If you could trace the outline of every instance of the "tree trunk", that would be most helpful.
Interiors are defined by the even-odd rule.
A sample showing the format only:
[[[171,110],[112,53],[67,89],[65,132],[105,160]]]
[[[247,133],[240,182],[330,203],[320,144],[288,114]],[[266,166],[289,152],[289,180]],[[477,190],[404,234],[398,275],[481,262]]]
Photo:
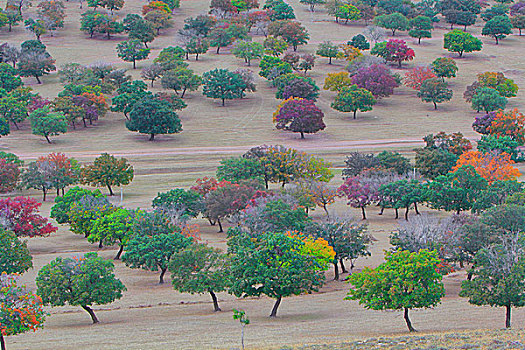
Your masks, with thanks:
[[[281,302],[282,297],[280,296],[279,296],[276,301],[273,307],[272,311],[270,315],[270,317],[276,317],[277,315],[277,311],[279,306]]]
[[[339,280],[339,269],[337,260],[334,260],[334,264],[333,262],[334,268],[334,276],[335,274],[334,280]]]
[[[217,298],[215,294],[212,290],[209,290],[210,295],[211,295],[214,307],[214,312],[217,312],[222,311],[219,306]]]
[[[15,126],[18,131],[19,129],[19,128],[18,124],[14,121],[13,122],[14,127]]]
[[[185,87],[182,92],[180,97],[183,98],[184,98],[185,93],[187,89],[186,87]]]
[[[414,204],[414,207],[416,215],[420,215],[420,213],[418,209],[417,202],[412,203]]]
[[[99,243],[98,247],[99,249],[103,248],[103,240],[100,240]]]
[[[399,212],[398,208],[395,208],[395,219],[398,219],[399,217]]]
[[[349,271],[347,271],[345,266],[344,263],[343,258],[340,258],[339,261],[341,268],[342,273],[346,273]]]
[[[225,106],[225,98],[222,98],[222,106]]]
[[[43,199],[44,203],[46,200],[47,190],[44,186],[42,189],[43,193]]]
[[[220,233],[224,232],[223,229],[222,224],[220,220],[221,219],[217,219],[217,222],[219,226],[219,230],[218,233]]]
[[[150,135],[149,141],[154,141],[155,135],[156,134],[152,133]]]
[[[416,332],[416,331],[413,327],[409,317],[409,310],[410,309],[406,308],[404,310],[404,318],[406,322],[408,328],[410,332]]]
[[[133,60],[133,69],[136,69],[136,60]]]
[[[332,57],[329,57],[329,63],[331,66],[332,62]]]
[[[113,196],[114,194],[110,185],[107,185],[108,191],[109,189],[110,196]]]
[[[115,260],[120,260],[120,257],[123,251],[124,247],[125,246],[121,245],[114,259]]]
[[[217,46],[217,48],[216,53],[219,54],[220,52],[220,46]]]
[[[328,211],[327,208],[326,203],[325,205],[324,203],[323,208],[328,218],[330,216]]]
[[[495,35],[496,45],[498,45],[499,44],[498,39],[497,35],[496,37]]]
[[[357,119],[356,118],[357,109],[353,111],[353,119]]]
[[[0,340],[1,350],[6,350],[5,341],[2,333],[0,331]]]
[[[511,328],[511,307],[512,306],[508,305],[506,307],[506,316],[505,327],[507,328]]]
[[[163,268],[162,267],[161,272],[159,279],[159,284],[163,284],[164,282],[164,276],[167,270],[167,268]]]
[[[198,61],[199,55],[197,52],[196,57],[196,61]]]
[[[93,324],[99,323],[99,321],[94,312],[89,306],[81,306],[91,317]]]
[[[361,207],[362,213],[362,219],[365,220],[366,220],[366,218],[365,207]]]
[[[433,101],[434,107],[436,111],[437,109],[437,105],[435,101]]]
[[[144,42],[145,47],[148,48],[147,42]]]
[[[35,76],[36,79],[38,84],[41,84],[41,82],[38,76]]]
[[[408,221],[408,217],[409,211],[410,206],[407,206],[405,212],[405,220]]]
[[[380,213],[377,214],[379,215],[383,215],[385,209],[386,208],[382,206],[380,212]]]
[[[421,42],[421,37],[419,37],[418,42],[419,45]]]
[[[301,135],[301,139],[305,139],[304,134],[305,133],[301,131],[300,133]]]
[[[392,35],[395,36],[395,31],[397,30],[393,29],[392,31]]]

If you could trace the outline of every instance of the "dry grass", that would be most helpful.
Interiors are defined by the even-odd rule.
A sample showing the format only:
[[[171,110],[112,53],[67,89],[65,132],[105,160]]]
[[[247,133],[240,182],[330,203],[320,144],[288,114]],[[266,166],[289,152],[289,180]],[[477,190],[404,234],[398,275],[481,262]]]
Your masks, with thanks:
[[[319,103],[325,112],[327,129],[317,135],[309,135],[306,140],[275,130],[271,123],[271,115],[278,103],[266,81],[258,79],[258,91],[239,101],[228,101],[226,108],[194,91],[187,98],[188,108],[181,113],[184,130],[180,135],[161,136],[153,143],[147,141],[147,136],[134,134],[125,129],[123,115],[111,113],[95,126],[55,137],[52,145],[31,134],[28,123],[7,137],[0,139],[0,149],[17,153],[27,160],[51,152],[64,152],[86,162],[102,152],[124,155],[134,164],[136,176],[132,184],[124,189],[124,205],[131,207],[147,207],[157,192],[191,184],[198,177],[212,175],[221,158],[240,153],[252,145],[280,143],[321,155],[341,168],[346,153],[356,149],[365,150],[395,149],[409,154],[425,133],[441,131],[461,131],[472,138],[476,137],[471,128],[474,113],[461,97],[465,87],[473,81],[477,72],[501,70],[523,88],[517,97],[510,100],[509,108],[525,108],[524,38],[510,36],[498,46],[484,37],[484,50],[458,60],[459,76],[450,82],[455,95],[451,102],[440,105],[438,111],[420,101],[413,90],[401,86],[393,97],[381,100],[372,112],[360,113],[357,121],[328,107],[334,95],[323,90]],[[274,347],[289,344],[331,344],[376,337],[394,336],[397,348],[433,349],[433,345],[454,348],[453,336],[445,334],[425,337],[436,343],[417,343],[416,338],[398,338],[406,332],[401,313],[366,311],[355,302],[343,301],[348,286],[343,282],[329,281],[334,276],[329,271],[327,284],[320,293],[284,299],[277,320],[267,318],[273,301],[267,298],[239,300],[225,294],[220,296],[223,313],[213,314],[208,296],[180,294],[173,291],[168,283],[159,287],[156,274],[129,269],[116,261],[116,273],[129,288],[120,301],[96,308],[101,324],[91,326],[88,315],[77,307],[50,308],[45,330],[8,338],[9,349],[230,349],[239,347],[239,325],[232,320],[232,308],[245,309],[252,322],[245,331],[248,348]],[[440,332],[454,330],[496,329],[503,326],[504,311],[500,309],[471,306],[457,295],[463,272],[445,277],[447,295],[436,309],[414,311],[412,316],[415,327],[424,332]],[[123,36],[109,40],[88,38],[79,31],[79,11],[77,2],[68,2],[66,28],[43,40],[59,65],[69,62],[90,63],[103,60],[130,69],[129,64],[119,61],[114,48]],[[97,249],[63,227],[52,237],[31,239],[29,244],[34,256],[35,268],[24,275],[22,280],[34,288],[34,278],[39,268],[57,256],[68,256]],[[336,25],[322,10],[312,15],[296,0],[290,0],[300,21],[306,25],[311,35],[311,42],[300,52],[313,52],[321,41],[345,42],[364,29],[361,25]],[[380,217],[373,207],[369,212],[369,227],[377,241],[372,249],[373,257],[359,261],[357,267],[380,264],[383,250],[389,248],[388,235],[395,225],[391,211]],[[206,11],[209,0],[182,0],[182,8],[175,13],[175,26],[153,42],[151,59],[138,65],[144,68],[164,46],[176,44],[175,33],[182,26],[184,18]],[[401,73],[412,66],[427,64],[437,57],[449,54],[442,49],[442,35],[448,30],[439,24],[431,39],[418,46],[411,38],[401,35],[416,51],[416,61],[404,65]],[[240,68],[243,62],[224,52],[219,55],[211,52],[197,62],[191,60],[190,67],[201,73],[215,67]],[[487,345],[491,339],[515,339],[523,342],[523,332],[467,333],[476,342]],[[29,79],[25,82],[46,97],[54,97],[62,88],[54,74],[44,78],[41,87]],[[323,59],[319,59],[311,75],[321,87],[325,74],[345,69],[342,61],[330,66]],[[223,248],[226,237],[200,220],[203,240]],[[19,42],[32,38],[19,26],[11,35],[1,31],[0,41]],[[139,12],[143,2],[129,0],[119,16]],[[521,325],[525,320],[525,312],[517,309],[513,315],[514,325]],[[347,349],[342,345],[327,345],[305,349]],[[342,203],[336,203],[333,209],[342,214],[350,210]],[[110,259],[115,249],[105,248],[99,253]],[[368,342],[370,348],[380,348],[377,340]],[[44,203],[43,212],[49,214],[50,203]],[[354,348],[368,348],[362,343],[353,343]],[[480,26],[469,29],[479,36]],[[135,78],[140,78],[138,69],[131,72]]]

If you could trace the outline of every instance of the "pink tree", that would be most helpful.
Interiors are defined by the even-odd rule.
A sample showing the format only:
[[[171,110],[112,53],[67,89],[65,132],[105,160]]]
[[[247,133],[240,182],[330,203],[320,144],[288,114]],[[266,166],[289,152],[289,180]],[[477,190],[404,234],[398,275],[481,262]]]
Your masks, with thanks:
[[[361,208],[363,220],[366,220],[366,216],[365,207],[379,200],[378,186],[372,181],[367,181],[367,178],[359,176],[353,176],[347,178],[337,191],[340,197],[346,197],[348,201],[347,204],[355,208]]]
[[[394,88],[398,87],[398,83],[385,65],[379,64],[374,64],[369,67],[364,67],[358,70],[354,76],[352,76],[352,83],[371,92],[376,97],[387,97],[393,94]]]
[[[416,90],[420,90],[422,83],[427,79],[432,78],[436,78],[436,76],[429,67],[415,67],[406,72],[404,80],[405,85],[412,88]]]
[[[387,42],[377,43],[374,48],[371,50],[371,54],[379,56],[384,58],[388,62],[397,62],[400,68],[402,62],[412,60],[415,56],[414,50],[407,46],[405,40],[395,39],[391,39]]]
[[[57,231],[57,228],[48,222],[47,218],[42,217],[38,212],[38,208],[42,205],[33,198],[20,196],[20,197],[0,199],[0,227],[12,231],[18,236],[26,236],[30,237],[39,236],[44,236]]]
[[[299,132],[301,135],[301,139],[304,139],[304,133],[315,133],[325,128],[326,126],[323,121],[324,114],[319,108],[315,106],[314,102],[310,100],[301,98],[289,98],[280,104],[273,116],[273,120],[277,129],[288,130],[294,132]]]

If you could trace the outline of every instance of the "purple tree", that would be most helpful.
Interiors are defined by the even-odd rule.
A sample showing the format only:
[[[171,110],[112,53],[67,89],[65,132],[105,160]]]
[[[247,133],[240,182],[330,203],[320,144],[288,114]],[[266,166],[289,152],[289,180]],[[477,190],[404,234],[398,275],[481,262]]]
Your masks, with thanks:
[[[391,74],[389,69],[384,65],[373,64],[369,67],[364,67],[358,70],[352,78],[352,83],[371,92],[376,97],[387,97],[393,94],[395,88],[399,86],[399,85],[394,76]]]
[[[482,116],[477,116],[472,124],[473,130],[481,134],[489,134],[489,128],[496,115],[496,112],[492,111],[494,112],[489,112],[489,113]]]
[[[299,132],[301,135],[301,139],[304,139],[304,133],[315,133],[325,128],[326,126],[323,121],[324,114],[319,108],[315,106],[314,102],[310,100],[301,98],[289,98],[280,104],[273,116],[273,120],[277,129],[287,130],[294,132]]]
[[[361,208],[363,220],[366,220],[366,216],[365,207],[379,200],[379,195],[377,183],[370,178],[359,176],[353,176],[347,178],[337,191],[340,197],[346,197],[348,201],[347,204],[355,208]]]

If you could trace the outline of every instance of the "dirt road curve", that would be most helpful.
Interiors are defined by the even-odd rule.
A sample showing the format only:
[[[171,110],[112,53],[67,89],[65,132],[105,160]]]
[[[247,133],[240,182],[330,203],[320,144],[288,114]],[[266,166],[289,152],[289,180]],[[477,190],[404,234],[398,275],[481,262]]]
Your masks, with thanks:
[[[425,143],[420,139],[377,139],[373,140],[365,140],[332,142],[317,142],[314,144],[302,144],[299,142],[289,146],[304,151],[316,152],[344,150],[349,151],[357,149],[364,149],[377,148],[381,149],[407,147],[421,147]],[[215,154],[229,154],[244,153],[249,149],[258,145],[233,146],[195,147],[190,147],[156,150],[152,149],[140,150],[111,150],[110,153],[115,156],[138,157],[180,155]],[[68,156],[76,158],[88,158],[97,156],[101,153],[95,152],[73,152],[67,152]],[[46,154],[50,152],[46,152],[16,153],[22,159],[33,159]]]

